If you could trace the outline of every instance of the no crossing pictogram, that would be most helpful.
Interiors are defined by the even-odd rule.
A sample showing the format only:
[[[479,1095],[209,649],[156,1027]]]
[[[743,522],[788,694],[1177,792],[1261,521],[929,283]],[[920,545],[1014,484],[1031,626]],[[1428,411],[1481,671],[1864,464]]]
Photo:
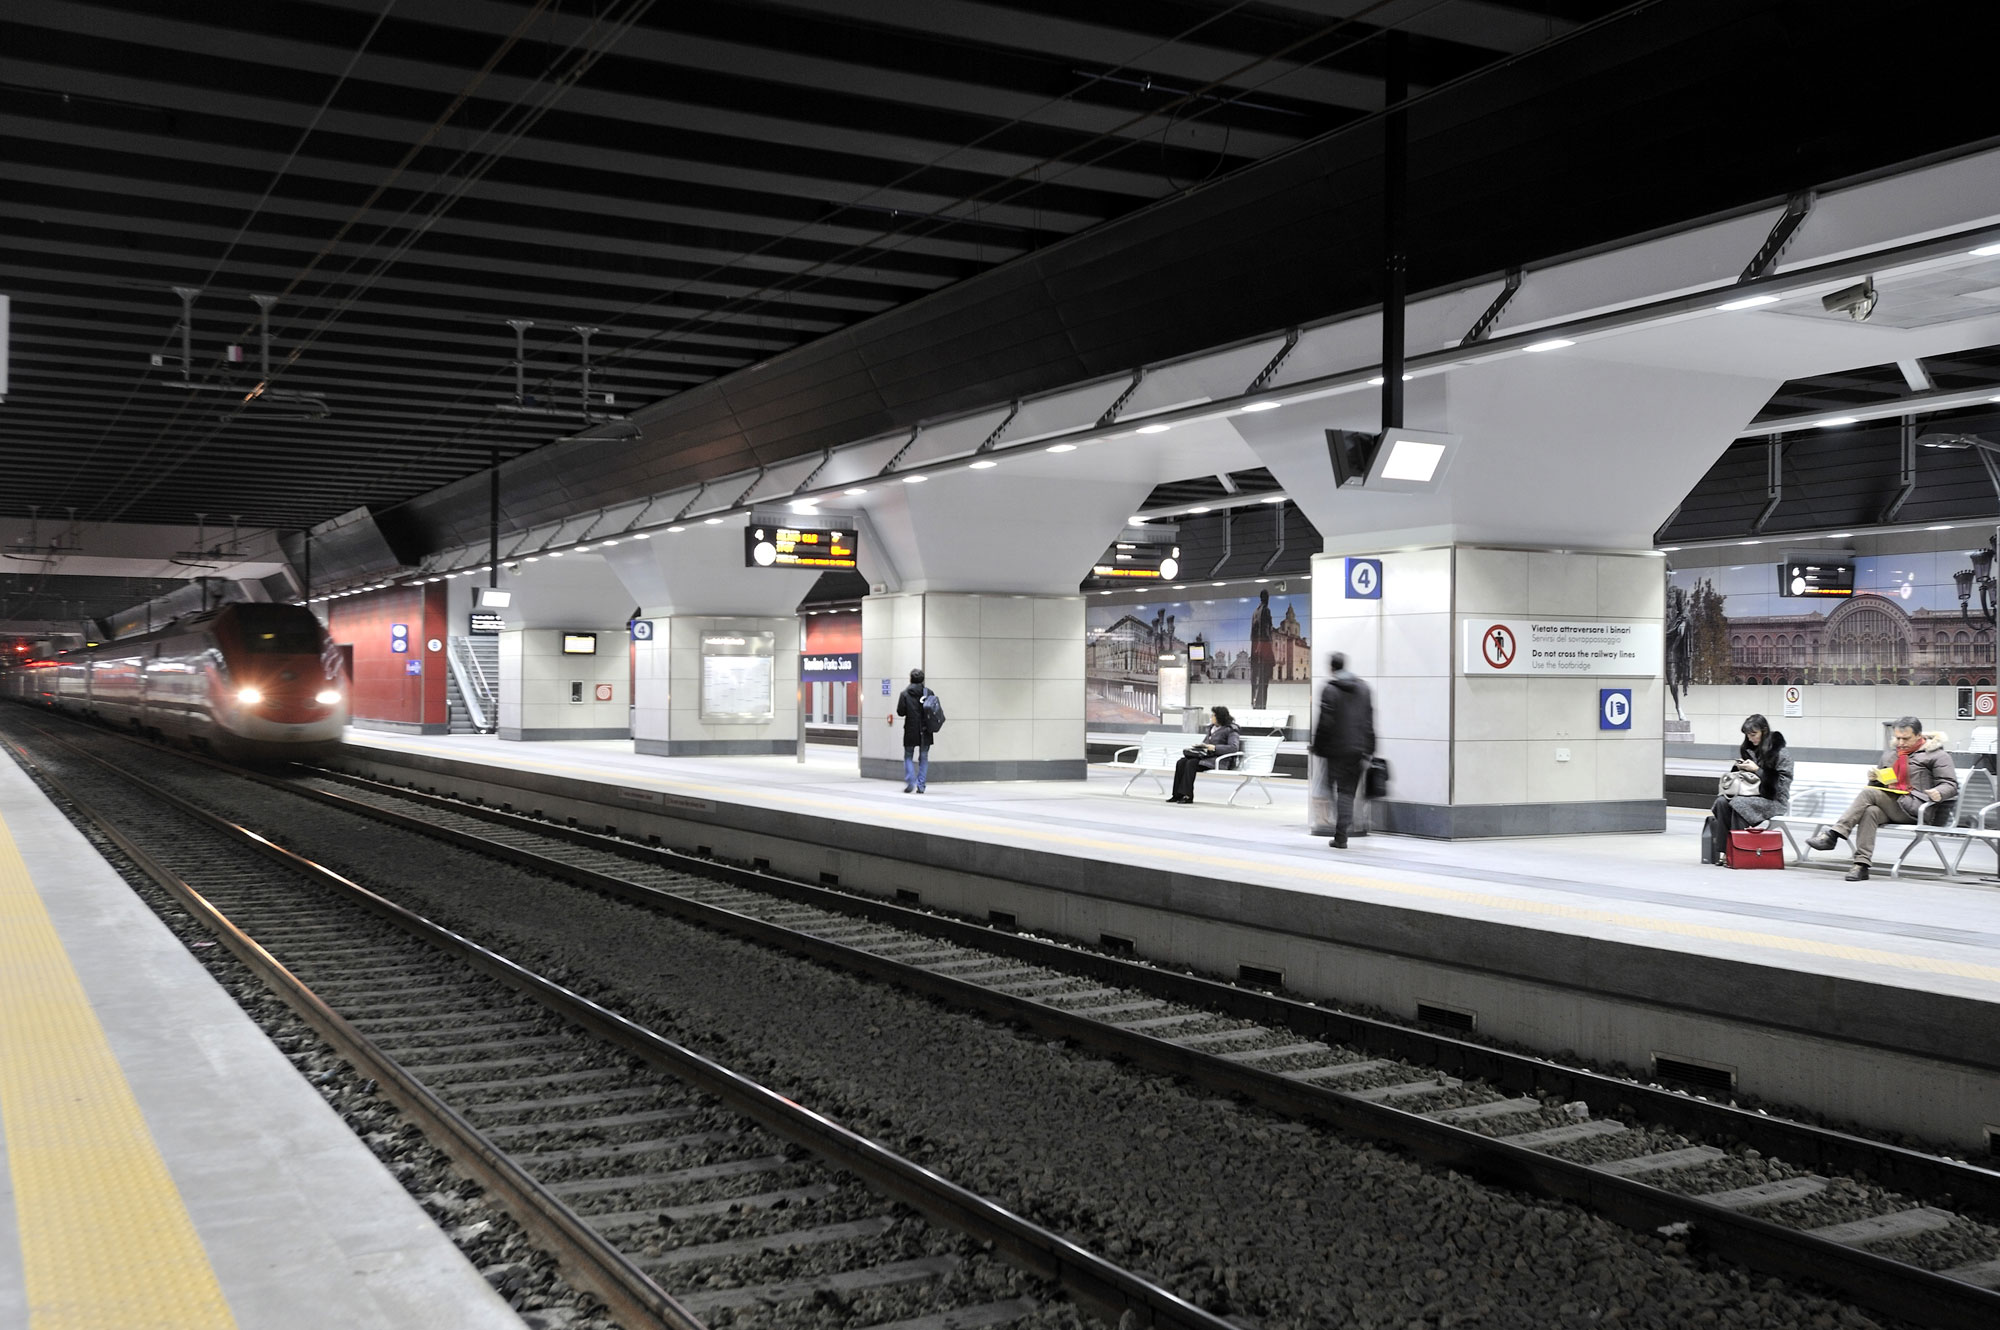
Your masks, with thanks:
[[[1505,625],[1493,625],[1486,630],[1481,639],[1481,652],[1487,664],[1495,669],[1504,669],[1514,661],[1517,653],[1517,643],[1513,631]]]

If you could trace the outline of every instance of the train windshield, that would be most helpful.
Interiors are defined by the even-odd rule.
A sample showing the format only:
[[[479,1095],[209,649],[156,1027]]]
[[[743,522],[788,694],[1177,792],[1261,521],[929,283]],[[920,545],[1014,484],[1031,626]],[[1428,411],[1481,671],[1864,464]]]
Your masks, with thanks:
[[[253,653],[318,655],[322,647],[319,625],[308,615],[262,616],[242,615],[240,625],[241,635],[247,650]]]

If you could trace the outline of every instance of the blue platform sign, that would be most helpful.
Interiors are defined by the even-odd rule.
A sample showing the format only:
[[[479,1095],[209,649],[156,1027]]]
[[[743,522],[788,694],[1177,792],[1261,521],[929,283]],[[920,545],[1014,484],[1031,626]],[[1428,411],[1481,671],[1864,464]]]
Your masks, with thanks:
[[[636,619],[630,622],[629,627],[632,640],[637,641],[648,641],[653,639],[654,633],[654,624],[652,620]]]
[[[406,674],[414,676],[423,674],[423,662],[419,659],[412,659],[405,662]]]
[[[406,653],[409,648],[409,629],[407,624],[398,623],[390,625],[391,639],[390,647],[393,653]]]
[[[1348,557],[1346,561],[1346,599],[1382,599],[1383,568],[1381,559]]]
[[[1628,688],[1599,689],[1600,706],[1599,723],[1600,730],[1630,730],[1633,716],[1632,690]]]

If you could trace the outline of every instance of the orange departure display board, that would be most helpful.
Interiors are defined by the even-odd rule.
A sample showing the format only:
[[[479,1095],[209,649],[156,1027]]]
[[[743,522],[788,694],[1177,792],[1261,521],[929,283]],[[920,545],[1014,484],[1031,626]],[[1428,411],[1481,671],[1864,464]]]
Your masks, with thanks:
[[[852,531],[790,526],[753,526],[746,529],[746,567],[785,567],[828,570],[854,570],[858,568],[857,539]]]

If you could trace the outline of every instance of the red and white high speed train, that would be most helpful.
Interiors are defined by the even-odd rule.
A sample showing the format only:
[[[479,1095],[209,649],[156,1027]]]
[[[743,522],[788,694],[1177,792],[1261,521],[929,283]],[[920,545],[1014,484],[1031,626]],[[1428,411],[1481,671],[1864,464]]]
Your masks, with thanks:
[[[236,761],[311,759],[337,747],[350,712],[341,656],[314,615],[304,607],[265,603],[235,603],[181,618],[156,631],[26,664],[0,674],[0,694],[99,719],[109,725],[182,741]]]

